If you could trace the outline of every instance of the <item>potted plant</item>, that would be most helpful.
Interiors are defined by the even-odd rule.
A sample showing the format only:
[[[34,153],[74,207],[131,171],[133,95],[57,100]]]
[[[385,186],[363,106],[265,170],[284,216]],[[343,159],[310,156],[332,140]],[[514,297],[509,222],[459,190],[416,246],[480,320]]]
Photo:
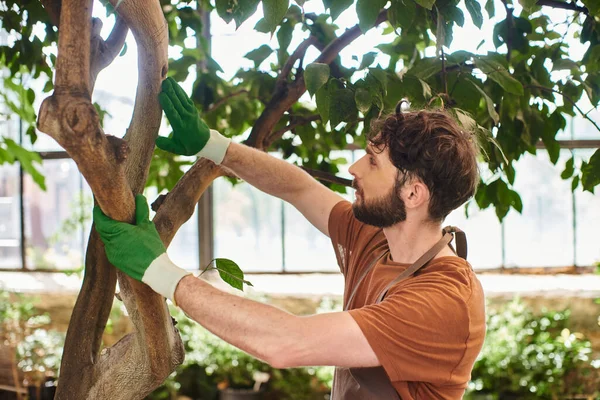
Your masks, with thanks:
[[[50,323],[50,317],[46,314],[39,314],[34,305],[34,300],[19,294],[0,291],[0,337],[2,344],[8,348],[12,358],[11,365],[14,385],[18,400],[24,399],[27,393],[29,400],[50,400],[54,398],[55,382],[57,377],[64,340],[64,336],[56,332],[48,331],[42,328]]]

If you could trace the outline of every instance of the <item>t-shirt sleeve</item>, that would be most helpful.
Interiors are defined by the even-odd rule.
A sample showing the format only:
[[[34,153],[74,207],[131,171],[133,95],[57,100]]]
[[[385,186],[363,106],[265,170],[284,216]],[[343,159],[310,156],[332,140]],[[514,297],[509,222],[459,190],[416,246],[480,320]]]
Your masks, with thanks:
[[[406,286],[390,295],[381,303],[349,311],[361,329],[392,382],[399,381],[417,381],[437,383],[447,382],[464,354],[469,333],[468,309],[462,298],[454,292],[451,285],[440,284],[432,286],[431,282],[417,283]]]

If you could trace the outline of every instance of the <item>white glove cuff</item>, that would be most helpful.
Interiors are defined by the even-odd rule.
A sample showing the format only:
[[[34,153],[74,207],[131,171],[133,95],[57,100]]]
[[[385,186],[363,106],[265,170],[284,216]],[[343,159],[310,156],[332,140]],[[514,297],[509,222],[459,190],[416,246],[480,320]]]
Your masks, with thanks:
[[[149,286],[156,292],[169,299],[176,305],[174,296],[176,288],[180,280],[184,277],[192,273],[176,266],[169,258],[166,252],[155,259],[150,265],[145,272],[142,281]]]
[[[201,157],[209,159],[217,164],[221,164],[225,156],[228,147],[231,142],[231,138],[226,138],[217,131],[210,129],[210,138],[205,146],[197,155]]]

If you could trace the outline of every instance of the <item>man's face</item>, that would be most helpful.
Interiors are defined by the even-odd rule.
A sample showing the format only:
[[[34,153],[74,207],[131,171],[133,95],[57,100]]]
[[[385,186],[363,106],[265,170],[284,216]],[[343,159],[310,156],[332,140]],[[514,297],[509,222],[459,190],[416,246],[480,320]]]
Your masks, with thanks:
[[[406,219],[406,206],[400,195],[400,189],[397,178],[398,170],[390,161],[387,149],[379,153],[368,144],[366,151],[368,153],[351,166],[350,172],[354,177],[353,186],[356,190],[356,199],[353,205],[353,211],[356,218],[363,223],[382,228],[389,227]]]

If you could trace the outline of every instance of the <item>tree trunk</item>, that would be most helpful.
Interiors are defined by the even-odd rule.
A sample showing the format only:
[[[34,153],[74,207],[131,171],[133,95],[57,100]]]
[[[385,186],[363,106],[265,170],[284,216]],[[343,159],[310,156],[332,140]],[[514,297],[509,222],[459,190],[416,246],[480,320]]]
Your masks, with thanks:
[[[68,152],[91,187],[96,201],[106,214],[117,220],[132,222],[134,214],[133,194],[143,191],[162,115],[158,100],[160,85],[167,72],[168,29],[158,0],[111,1],[119,15],[115,28],[106,42],[99,37],[101,22],[92,18],[92,0],[76,0],[52,1],[48,0],[43,3],[59,23],[59,41],[54,93],[42,103],[39,114],[38,128],[53,138]],[[92,229],[86,256],[84,281],[73,312],[66,339],[57,399],[141,399],[162,383],[183,360],[184,352],[180,337],[174,327],[164,299],[145,285],[117,272],[107,261],[102,243]],[[97,74],[113,60],[121,48],[128,28],[132,31],[139,49],[139,80],[133,117],[124,140],[103,134],[98,116],[91,102],[91,95]],[[101,340],[114,296],[117,278],[121,289],[121,296],[135,327],[135,332],[126,336],[113,346],[100,351]],[[160,234],[167,246],[180,225],[170,224],[172,228]]]

